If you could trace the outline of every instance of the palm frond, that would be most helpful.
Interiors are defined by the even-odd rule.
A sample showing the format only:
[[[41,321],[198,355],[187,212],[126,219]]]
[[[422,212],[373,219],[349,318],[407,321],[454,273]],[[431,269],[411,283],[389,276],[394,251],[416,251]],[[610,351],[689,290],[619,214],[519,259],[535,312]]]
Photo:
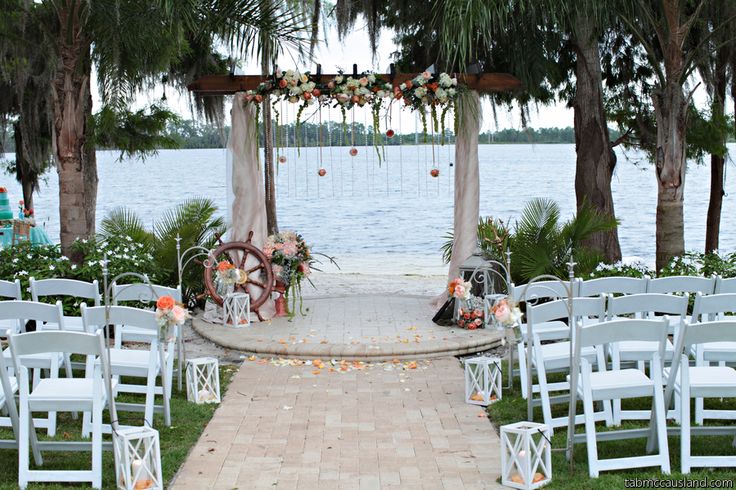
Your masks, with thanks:
[[[100,224],[98,235],[104,239],[115,237],[120,237],[129,236],[134,242],[146,244],[151,244],[153,240],[153,234],[147,230],[139,216],[131,209],[124,207],[119,207],[110,211],[103,219]]]

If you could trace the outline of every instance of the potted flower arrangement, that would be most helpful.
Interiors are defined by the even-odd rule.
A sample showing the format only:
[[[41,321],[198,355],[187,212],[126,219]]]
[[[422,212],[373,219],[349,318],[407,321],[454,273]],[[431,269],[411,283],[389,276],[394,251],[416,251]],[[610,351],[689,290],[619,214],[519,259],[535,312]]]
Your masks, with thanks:
[[[471,295],[472,283],[464,281],[462,278],[455,278],[448,285],[448,294],[458,302],[458,306],[456,310],[455,322],[458,327],[473,330],[485,327],[485,317],[482,299]]]
[[[269,236],[264,247],[264,253],[271,262],[277,285],[277,289],[283,293],[282,301],[287,302],[290,296],[292,300],[292,317],[298,298],[301,306],[301,282],[311,274],[311,266],[315,261],[306,242],[300,235],[292,231],[285,231]],[[277,309],[285,313],[286,304],[277,305]]]

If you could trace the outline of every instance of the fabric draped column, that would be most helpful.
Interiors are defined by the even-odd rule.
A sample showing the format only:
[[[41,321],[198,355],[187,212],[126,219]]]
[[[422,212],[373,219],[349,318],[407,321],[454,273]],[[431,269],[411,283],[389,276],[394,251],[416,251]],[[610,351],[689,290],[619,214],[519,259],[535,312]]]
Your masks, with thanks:
[[[256,112],[255,105],[245,104],[243,93],[235,93],[231,113],[231,129],[227,146],[227,174],[226,178],[227,198],[227,221],[229,225],[228,241],[246,241],[250,232],[253,232],[251,244],[262,250],[267,238],[267,224],[264,187],[259,158]],[[269,300],[258,309],[260,314],[265,320],[274,317],[275,309],[273,301]],[[248,290],[256,296],[260,291],[259,287],[248,284]],[[256,263],[249,260],[243,268],[247,269]],[[252,273],[256,279],[260,276],[260,270]]]
[[[459,266],[473,254],[477,246],[477,229],[479,218],[479,195],[480,191],[479,172],[478,143],[481,119],[479,94],[474,91],[468,91],[460,96],[457,102],[458,120],[459,126],[456,130],[455,157],[454,210],[454,240],[452,250],[452,256],[448,273],[449,281],[459,276]]]

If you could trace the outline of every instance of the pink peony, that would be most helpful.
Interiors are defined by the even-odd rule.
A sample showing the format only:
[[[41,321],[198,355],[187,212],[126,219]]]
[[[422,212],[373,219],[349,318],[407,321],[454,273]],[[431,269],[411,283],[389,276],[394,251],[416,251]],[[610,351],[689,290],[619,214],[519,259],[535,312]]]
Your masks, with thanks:
[[[290,242],[283,244],[283,246],[282,251],[288,256],[292,256],[296,255],[298,250],[296,244],[292,242]]]
[[[456,285],[454,290],[454,294],[456,298],[464,298],[466,294],[466,290],[464,285],[460,284],[461,285]]]

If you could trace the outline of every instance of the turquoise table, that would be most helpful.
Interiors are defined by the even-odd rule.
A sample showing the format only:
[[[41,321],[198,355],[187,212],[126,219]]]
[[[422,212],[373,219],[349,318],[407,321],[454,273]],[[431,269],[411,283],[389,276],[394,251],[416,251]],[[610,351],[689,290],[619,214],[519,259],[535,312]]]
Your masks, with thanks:
[[[46,233],[43,228],[37,227],[31,227],[30,232],[31,243],[34,245],[52,245],[53,243]],[[13,236],[12,226],[7,226],[3,227],[0,227],[0,248],[10,247],[12,244],[12,234]]]

